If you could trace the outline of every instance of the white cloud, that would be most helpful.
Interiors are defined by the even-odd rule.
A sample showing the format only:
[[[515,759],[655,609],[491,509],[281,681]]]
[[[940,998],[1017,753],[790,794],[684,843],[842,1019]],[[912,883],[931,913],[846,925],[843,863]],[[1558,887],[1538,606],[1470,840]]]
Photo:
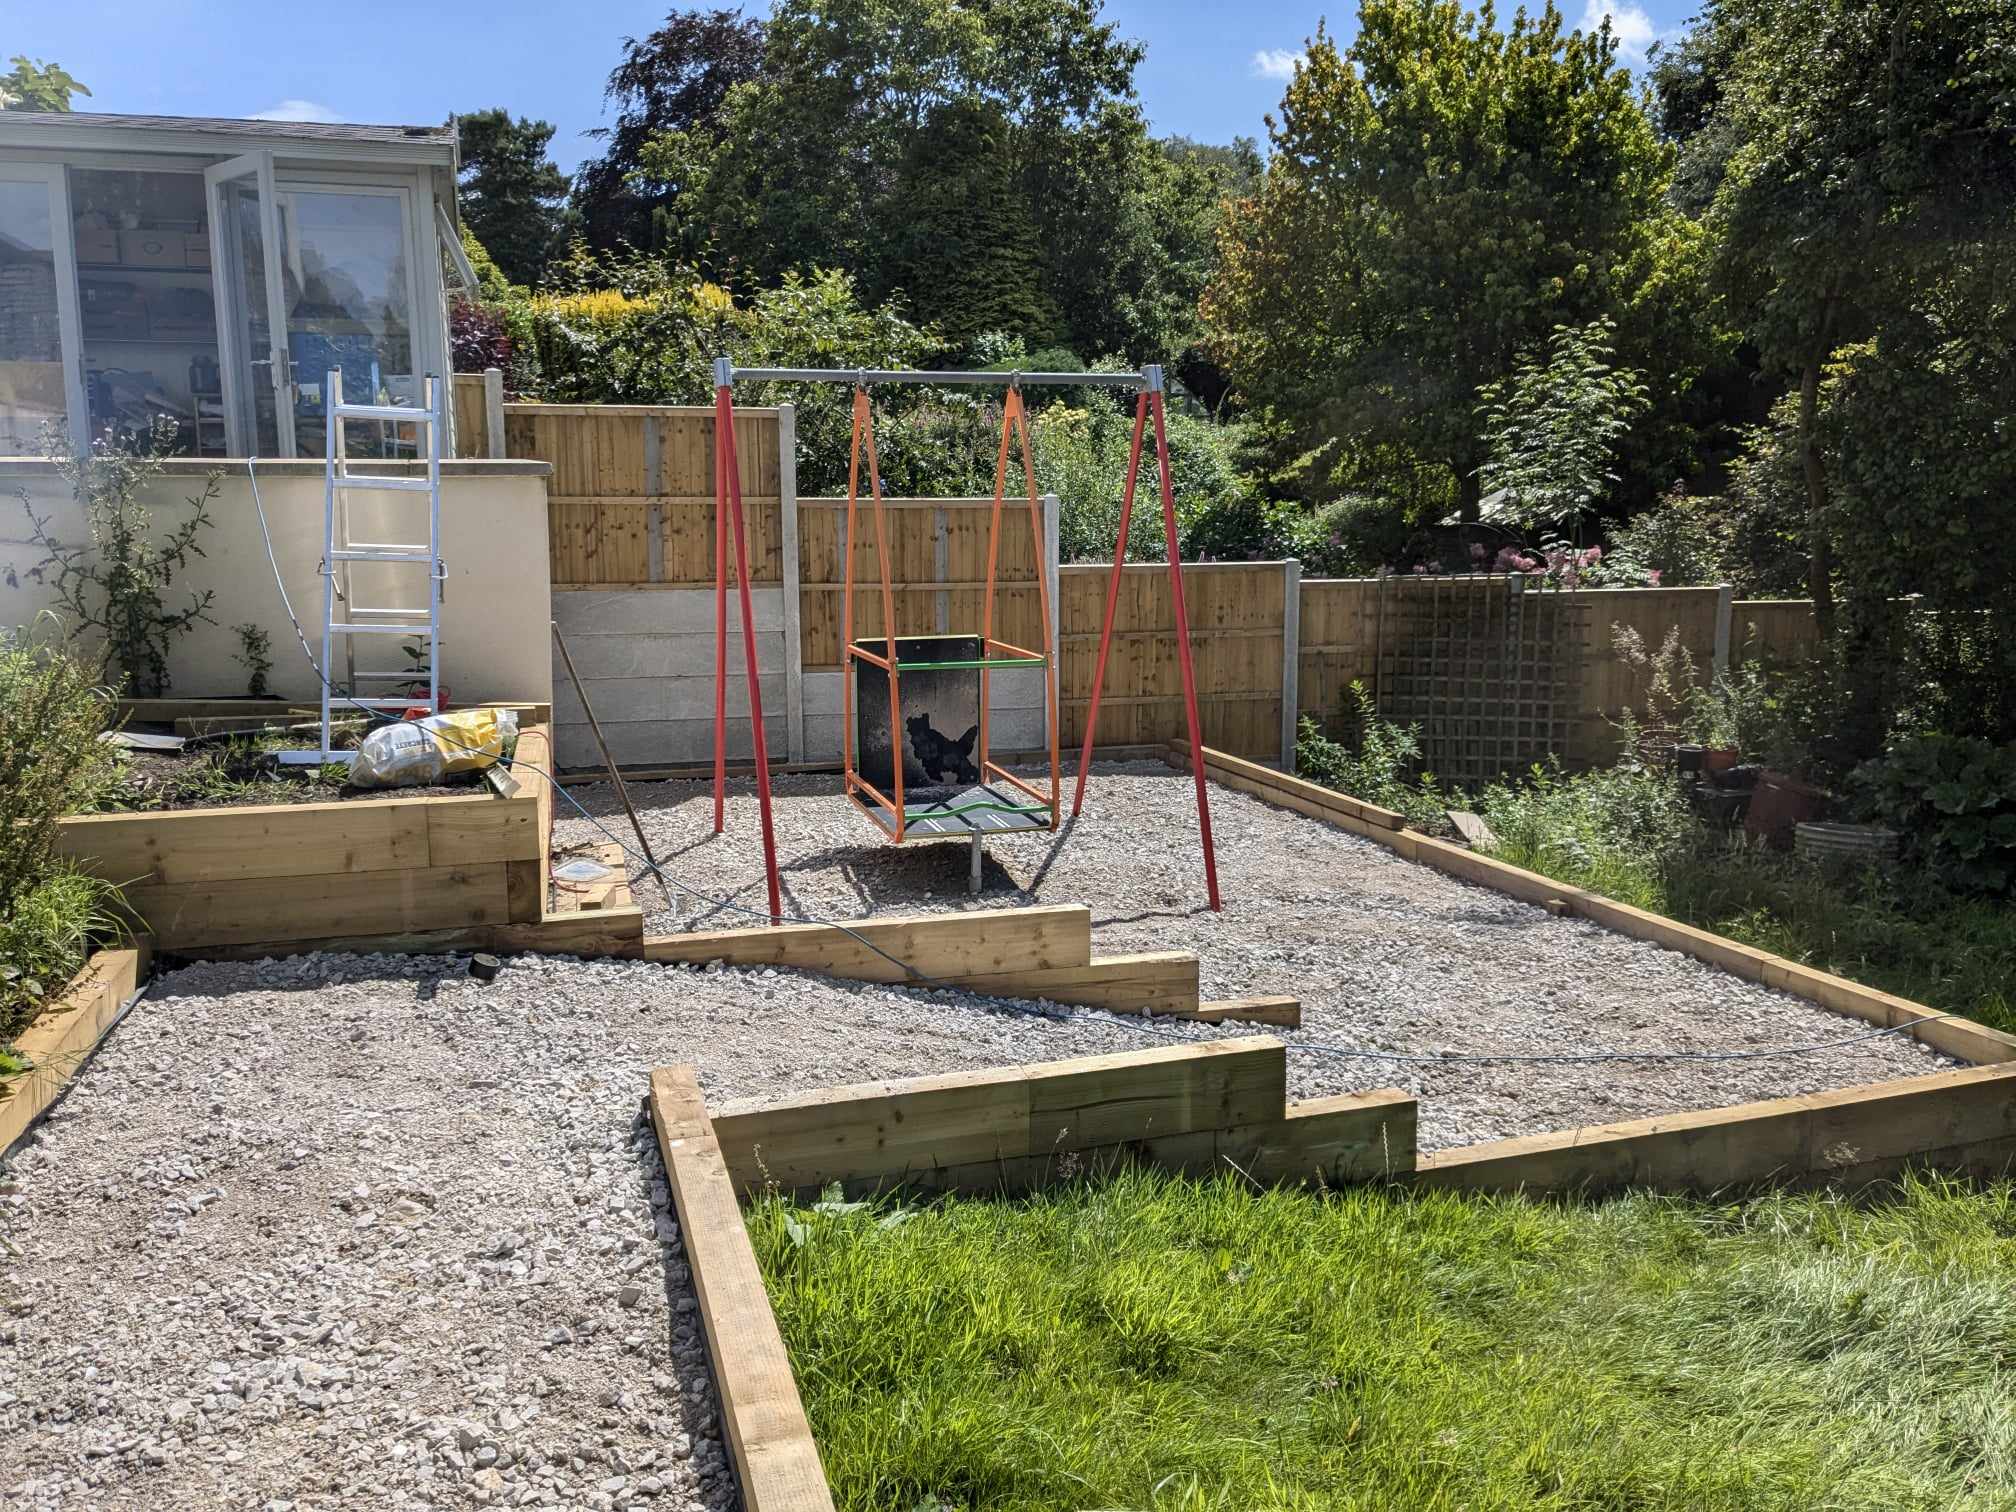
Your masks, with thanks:
[[[298,98],[287,98],[266,109],[253,113],[249,119],[286,122],[337,123],[344,118],[325,104]]]
[[[1257,50],[1250,61],[1250,71],[1254,77],[1284,81],[1292,80],[1298,67],[1304,62],[1303,53],[1282,48]]]
[[[1611,4],[1601,0],[1585,0],[1585,8],[1579,28],[1589,34],[1599,29],[1606,14],[1610,19],[1612,33],[1618,44],[1619,55],[1627,62],[1635,63],[1643,61],[1651,44],[1660,39],[1660,33],[1647,12],[1638,5],[1627,3]]]

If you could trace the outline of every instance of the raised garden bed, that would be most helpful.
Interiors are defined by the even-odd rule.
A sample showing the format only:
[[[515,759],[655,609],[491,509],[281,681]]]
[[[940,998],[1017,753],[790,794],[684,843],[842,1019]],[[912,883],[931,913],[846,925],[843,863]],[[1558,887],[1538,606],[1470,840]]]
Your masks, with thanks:
[[[122,886],[128,903],[164,950],[288,943],[345,937],[397,935],[539,921],[544,913],[546,844],[551,812],[551,786],[535,777],[508,798],[479,787],[456,795],[412,796],[397,791],[371,803],[337,800],[74,816],[59,825],[60,851]],[[550,743],[543,724],[521,730],[518,757],[529,765],[550,770]]]
[[[9,1053],[27,1068],[0,1081],[0,1153],[4,1153],[55,1099],[74,1076],[125,1004],[146,980],[151,952],[149,942],[143,938],[131,945],[96,950],[62,993],[18,1036]]]

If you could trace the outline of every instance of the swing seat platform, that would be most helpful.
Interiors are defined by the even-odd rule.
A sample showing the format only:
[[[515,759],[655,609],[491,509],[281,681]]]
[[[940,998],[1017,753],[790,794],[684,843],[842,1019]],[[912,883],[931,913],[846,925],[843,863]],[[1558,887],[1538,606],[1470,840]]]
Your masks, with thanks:
[[[1049,805],[1031,802],[1000,784],[983,784],[963,788],[933,787],[905,790],[903,839],[959,837],[1048,830],[1051,826]],[[847,796],[892,842],[897,836],[891,808],[866,800],[857,790]]]

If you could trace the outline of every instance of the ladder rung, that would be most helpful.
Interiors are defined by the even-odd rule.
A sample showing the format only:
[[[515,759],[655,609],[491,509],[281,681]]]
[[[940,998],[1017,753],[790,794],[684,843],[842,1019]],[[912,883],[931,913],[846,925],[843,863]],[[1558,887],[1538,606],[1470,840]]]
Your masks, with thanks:
[[[335,486],[341,489],[360,489],[390,491],[429,492],[433,489],[432,480],[425,478],[394,477],[373,475],[339,474],[334,477]]]
[[[333,407],[333,414],[340,419],[351,419],[433,423],[434,414],[431,410],[415,407],[367,405],[340,403]]]
[[[423,550],[384,549],[361,547],[335,550],[332,554],[332,559],[340,561],[369,561],[431,565],[435,559],[433,555]]]
[[[389,682],[410,685],[424,685],[427,680],[424,672],[416,676],[411,669],[396,672],[380,671],[359,671],[351,674],[357,682]]]
[[[383,698],[359,698],[345,697],[339,700],[332,698],[332,710],[343,705],[360,705],[373,708],[393,708],[404,709],[426,705],[429,696],[423,691],[415,696],[395,699]]]
[[[339,623],[332,622],[327,627],[331,633],[350,634],[382,634],[424,636],[431,638],[432,629],[418,629],[410,625]]]
[[[419,555],[431,562],[435,554],[427,543],[394,543],[352,542],[342,549],[350,551],[394,552]]]
[[[381,607],[356,605],[352,604],[349,611],[354,616],[359,614],[377,616],[413,618],[431,620],[431,612],[424,608]]]

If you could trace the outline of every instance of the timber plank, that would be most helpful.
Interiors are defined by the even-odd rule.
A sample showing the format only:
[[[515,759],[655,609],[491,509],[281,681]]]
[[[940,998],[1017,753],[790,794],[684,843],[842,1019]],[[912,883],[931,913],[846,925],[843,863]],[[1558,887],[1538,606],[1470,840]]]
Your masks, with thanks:
[[[101,949],[90,957],[59,1000],[20,1033],[13,1048],[32,1068],[5,1083],[6,1095],[0,1098],[0,1153],[4,1153],[65,1090],[118,1015],[121,1008],[147,978],[152,944],[143,937],[128,947]]]
[[[1490,1190],[1610,1190],[1627,1187],[1706,1191],[1754,1183],[1876,1179],[1916,1162],[1976,1169],[2003,1162],[2016,1142],[2016,1065],[1980,1067],[1802,1096],[1505,1140],[1422,1156],[1419,1178],[1428,1185]]]
[[[1046,1073],[1029,1077],[1029,1155],[1033,1157],[1127,1141],[1231,1128],[1280,1118],[1286,1099],[1286,1050],[1280,1041],[1263,1036],[1079,1059],[1039,1069]]]
[[[1262,995],[1203,1003],[1193,1012],[1177,1015],[1208,1023],[1245,1022],[1298,1029],[1303,1021],[1299,1000],[1291,996]]]
[[[540,855],[539,806],[535,795],[504,798],[487,792],[477,796],[429,799],[424,810],[428,843],[428,863],[434,866],[467,865],[503,861],[536,861]]]
[[[200,959],[226,960],[289,956],[316,951],[407,954],[450,953],[475,950],[573,955],[591,958],[642,958],[643,914],[635,908],[571,915],[548,915],[536,921],[508,922],[425,931],[198,945],[182,952]]]
[[[165,950],[275,940],[407,933],[506,921],[509,914],[506,867],[501,863],[477,867],[424,867],[394,872],[334,873],[318,876],[242,879],[170,887],[148,886],[129,888],[125,898]]]
[[[1014,1184],[1060,1155],[1164,1135],[1185,1134],[1280,1118],[1285,1101],[1285,1047],[1272,1038],[1254,1037],[1041,1064],[836,1087],[783,1099],[729,1103],[714,1116],[713,1127],[738,1190],[809,1190],[839,1183],[944,1185],[946,1181]]]
[[[1200,966],[1196,954],[1187,951],[1135,953],[1091,959],[1086,964],[1054,968],[960,976],[950,979],[967,990],[992,996],[1037,999],[1128,1014],[1151,1013],[1194,1018],[1199,1005]]]
[[[325,874],[395,871],[430,865],[428,808],[435,803],[497,803],[488,795],[474,799],[401,799],[273,805],[157,813],[81,815],[61,820],[57,832],[57,850],[102,876],[123,883],[144,878],[151,887]]]
[[[729,965],[790,967],[866,981],[902,982],[914,979],[899,961],[931,977],[957,978],[1088,965],[1091,959],[1089,907],[1070,905],[864,919],[845,925],[807,924],[655,936],[645,940],[646,959],[693,964],[721,961]]]
[[[1228,775],[1328,808],[1335,809],[1372,827],[1395,830],[1405,827],[1404,815],[1346,794],[1207,746],[1204,752],[1207,776]],[[1187,770],[1188,742],[1177,738],[1169,743]]]
[[[668,1185],[677,1210],[743,1504],[751,1512],[832,1512],[833,1504],[818,1453],[722,1153],[711,1130],[694,1071],[685,1066],[652,1071],[650,1105]]]

